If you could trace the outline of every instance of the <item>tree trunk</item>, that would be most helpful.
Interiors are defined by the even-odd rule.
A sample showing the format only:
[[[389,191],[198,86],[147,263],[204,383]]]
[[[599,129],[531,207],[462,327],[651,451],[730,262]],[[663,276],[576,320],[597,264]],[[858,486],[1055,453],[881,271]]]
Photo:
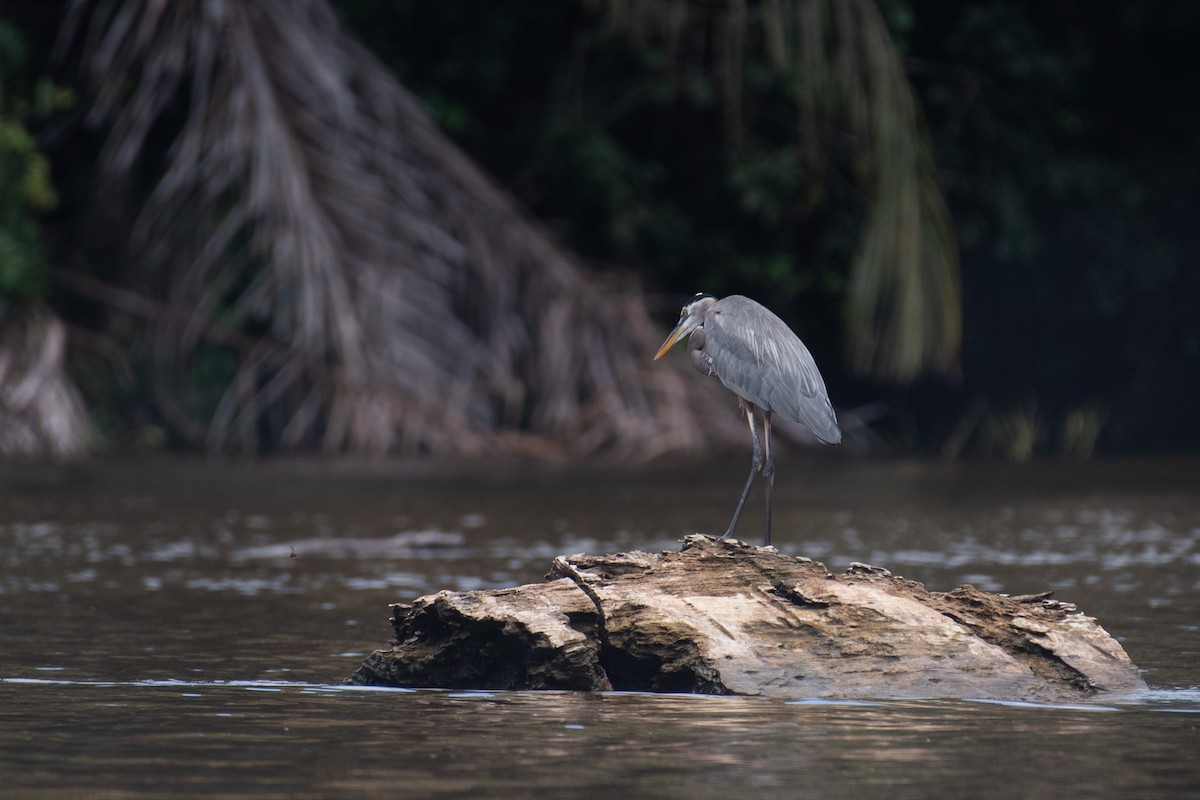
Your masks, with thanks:
[[[821,563],[734,541],[692,534],[677,552],[558,557],[546,582],[507,589],[440,593],[393,607],[394,646],[369,655],[348,683],[443,688],[621,690],[834,698],[895,697],[966,697],[1055,701],[1142,694],[1147,686],[1121,646],[1094,620],[1046,593],[1019,597],[986,593],[968,585],[941,594],[877,568],[855,563],[844,575],[831,575]]]

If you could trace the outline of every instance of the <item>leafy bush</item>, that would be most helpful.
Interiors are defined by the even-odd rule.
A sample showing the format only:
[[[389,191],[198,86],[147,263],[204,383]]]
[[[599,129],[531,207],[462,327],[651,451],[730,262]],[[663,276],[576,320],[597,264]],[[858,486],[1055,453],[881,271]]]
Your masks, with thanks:
[[[73,101],[72,92],[42,77],[31,83],[25,77],[26,47],[19,33],[11,24],[0,21],[0,314],[11,298],[28,299],[44,296],[46,289],[46,267],[37,213],[54,210],[59,200],[50,180],[50,164],[27,127],[27,123],[70,105]]]

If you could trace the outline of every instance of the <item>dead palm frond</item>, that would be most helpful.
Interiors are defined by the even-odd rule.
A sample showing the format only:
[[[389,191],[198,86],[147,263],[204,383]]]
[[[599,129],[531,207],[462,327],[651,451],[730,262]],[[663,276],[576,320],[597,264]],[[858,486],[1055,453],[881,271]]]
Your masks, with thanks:
[[[961,335],[961,304],[957,246],[953,226],[939,187],[922,114],[878,7],[868,0],[592,0],[605,11],[609,23],[638,41],[659,43],[671,63],[687,57],[704,59],[723,106],[726,136],[735,148],[743,138],[744,63],[752,53],[792,80],[795,88],[796,142],[802,164],[817,181],[827,174],[833,143],[832,130],[850,142],[857,181],[867,199],[866,220],[850,273],[845,302],[845,327],[851,365],[862,374],[904,382],[925,371],[956,372]]]
[[[66,336],[63,323],[41,304],[20,305],[7,302],[0,317],[0,455],[68,457],[80,454],[86,447],[88,420],[81,397],[64,372],[63,359]]]
[[[199,342],[218,328],[258,332],[238,339],[238,369],[206,425],[212,448],[255,448],[265,426],[278,432],[274,445],[293,450],[317,445],[331,452],[472,454],[501,449],[587,454],[603,449],[639,456],[700,446],[702,422],[679,374],[650,365],[657,334],[638,295],[627,288],[603,287],[435,127],[419,103],[373,57],[344,33],[324,0],[72,0],[61,42],[62,55],[74,50],[95,97],[89,119],[108,130],[103,162],[109,183],[127,188],[150,175],[153,185],[131,224],[131,254],[143,267],[131,280],[173,311],[154,315],[149,336],[161,376],[182,373]],[[200,412],[169,382],[161,405],[194,420]],[[166,138],[161,165],[146,155]]]

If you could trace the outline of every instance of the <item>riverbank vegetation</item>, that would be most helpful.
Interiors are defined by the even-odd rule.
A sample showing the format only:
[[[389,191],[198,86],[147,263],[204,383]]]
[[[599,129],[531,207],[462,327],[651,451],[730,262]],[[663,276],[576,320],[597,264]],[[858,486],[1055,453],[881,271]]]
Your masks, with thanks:
[[[848,430],[847,449],[1029,458],[1043,454],[1188,450],[1200,447],[1200,422],[1189,411],[1200,388],[1200,273],[1188,199],[1196,196],[1199,104],[1177,94],[1175,75],[1189,73],[1200,11],[1125,3],[1062,2],[1031,7],[921,0],[534,3],[502,8],[493,4],[299,0],[151,3],[139,0],[13,2],[0,29],[0,159],[0,293],[6,329],[43,333],[4,336],[5,364],[43,366],[4,374],[0,415],[32,414],[34,435],[4,442],[5,453],[174,448],[225,452],[648,457],[741,443],[742,430],[727,402],[683,364],[652,364],[648,357],[683,300],[697,291],[755,296],[786,317],[813,349]],[[32,392],[18,374],[38,374],[48,388]],[[17,403],[24,396],[53,404],[53,413]]]

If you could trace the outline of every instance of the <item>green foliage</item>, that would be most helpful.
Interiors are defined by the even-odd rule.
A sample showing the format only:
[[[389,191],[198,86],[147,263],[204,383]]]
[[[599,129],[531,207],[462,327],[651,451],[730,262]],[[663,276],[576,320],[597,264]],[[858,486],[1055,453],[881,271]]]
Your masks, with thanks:
[[[985,420],[983,435],[985,453],[998,453],[1008,460],[1018,462],[1028,462],[1035,454],[1043,435],[1044,419],[1034,403],[992,413]]]
[[[1059,445],[1062,455],[1078,460],[1087,460],[1093,455],[1097,443],[1107,421],[1108,411],[1096,404],[1090,403],[1068,411],[1064,417]]]
[[[0,306],[9,299],[28,299],[42,296],[46,289],[45,258],[36,213],[52,211],[58,205],[58,197],[51,183],[50,164],[27,127],[27,123],[69,106],[73,101],[73,94],[43,78],[30,84],[25,75],[26,49],[20,34],[11,24],[0,21]]]
[[[1200,338],[1200,319],[1184,298],[1200,297],[1200,270],[1195,270],[1200,234],[1190,211],[1200,191],[1200,172],[1190,167],[1200,159],[1200,106],[1177,78],[1195,72],[1194,41],[1200,26],[1200,6],[1183,4],[1162,9],[1113,1],[1024,5],[996,2],[950,4],[936,0],[911,0],[917,24],[905,34],[904,48],[922,55],[916,83],[929,119],[939,162],[950,177],[948,199],[955,214],[963,253],[965,308],[964,361],[969,390],[1001,408],[1036,395],[1047,424],[1062,432],[1057,448],[1081,456],[1096,447],[1172,449],[1200,444],[1200,424],[1190,409],[1200,388],[1200,355],[1192,344]],[[1038,441],[1041,453],[1057,445],[1047,435]]]
[[[955,239],[934,174],[920,115],[881,16],[870,0],[854,0],[846,14],[824,0],[749,3],[543,2],[503,8],[478,0],[449,4],[394,2],[384,11],[364,0],[338,3],[349,22],[427,103],[449,132],[587,257],[641,268],[649,285],[686,296],[698,290],[766,296],[786,319],[813,321],[801,327],[827,370],[838,372],[837,350],[850,352],[847,365],[860,372],[905,381],[922,372],[956,369],[960,310]]]
[[[750,152],[738,153],[732,158],[727,177],[730,189],[737,201],[737,208],[751,217],[771,226],[784,224],[795,207],[798,193],[804,183],[804,169],[798,161],[796,148],[781,147],[764,152]]]

